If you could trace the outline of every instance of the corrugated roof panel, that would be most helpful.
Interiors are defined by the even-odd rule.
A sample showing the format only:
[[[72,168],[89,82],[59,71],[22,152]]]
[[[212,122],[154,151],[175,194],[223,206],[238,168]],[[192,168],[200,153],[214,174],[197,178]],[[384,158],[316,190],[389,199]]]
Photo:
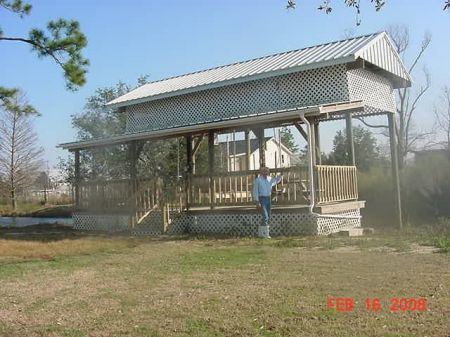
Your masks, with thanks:
[[[400,57],[396,52],[393,47],[387,34],[385,33],[380,33],[372,43],[368,46],[359,51],[356,55],[384,70],[393,74],[400,78],[404,79],[407,83],[411,84],[411,79]]]
[[[142,86],[110,102],[109,105],[124,106],[144,101],[148,101],[164,97],[179,95],[189,92],[197,91],[226,85],[230,83],[237,83],[278,75],[281,71],[286,72],[302,71],[302,67],[320,67],[322,63],[327,65],[348,62],[359,57],[404,79],[410,80],[408,75],[399,58],[389,44],[385,44],[388,38],[385,33],[377,33],[349,39],[277,54],[263,57],[179,76],[149,83]]]

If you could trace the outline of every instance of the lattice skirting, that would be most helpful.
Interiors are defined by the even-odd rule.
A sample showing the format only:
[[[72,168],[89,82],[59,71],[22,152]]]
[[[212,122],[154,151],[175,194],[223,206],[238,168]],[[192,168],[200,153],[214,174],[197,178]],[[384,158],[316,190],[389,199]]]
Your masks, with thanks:
[[[221,234],[237,236],[256,236],[258,232],[258,227],[261,223],[261,215],[256,213],[221,213],[217,212],[192,214],[184,213],[172,213],[172,221],[165,234],[173,235],[188,234]],[[270,236],[313,235],[325,235],[345,229],[361,226],[360,213],[359,208],[343,212],[320,215],[303,212],[272,212],[270,231]],[[115,232],[128,230],[129,217],[125,215],[114,215],[74,214],[74,229]],[[159,219],[155,217],[154,221],[148,221],[130,231],[135,235],[160,235],[165,233]]]
[[[357,227],[361,227],[360,209],[356,209],[332,214],[325,214],[317,217],[317,230],[319,235],[325,235],[337,232],[341,230]],[[338,218],[338,216],[347,217],[345,218]]]
[[[128,231],[128,225],[130,220],[130,216],[126,215],[108,214],[99,214],[77,213],[73,213],[73,228],[75,229],[89,231],[100,231],[113,232]]]
[[[358,209],[348,211],[324,215],[320,215],[298,212],[272,212],[270,232],[271,236],[308,235],[325,235],[336,232],[340,230],[361,226],[360,210]],[[200,234],[223,234],[241,236],[256,236],[258,231],[258,227],[261,223],[261,216],[258,214],[234,214],[222,213],[191,214],[183,213],[168,227],[168,234],[181,234],[185,233]],[[341,216],[346,218],[337,218]]]
[[[212,214],[207,214],[189,215],[187,223],[186,232],[194,234],[222,234],[240,236],[256,236],[258,232],[258,227],[261,223],[261,215],[257,214]],[[301,213],[297,212],[287,213],[273,213],[271,218],[270,233],[273,236],[317,234],[316,226],[314,216],[307,213]]]

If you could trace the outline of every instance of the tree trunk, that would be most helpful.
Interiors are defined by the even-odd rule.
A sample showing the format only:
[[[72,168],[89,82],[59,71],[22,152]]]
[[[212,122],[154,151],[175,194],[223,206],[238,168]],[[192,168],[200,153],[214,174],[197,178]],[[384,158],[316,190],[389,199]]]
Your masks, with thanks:
[[[14,113],[12,129],[11,142],[11,147],[10,168],[10,190],[11,204],[13,211],[15,211],[17,206],[16,197],[16,192],[15,171],[15,150],[16,127],[17,115],[18,114]]]

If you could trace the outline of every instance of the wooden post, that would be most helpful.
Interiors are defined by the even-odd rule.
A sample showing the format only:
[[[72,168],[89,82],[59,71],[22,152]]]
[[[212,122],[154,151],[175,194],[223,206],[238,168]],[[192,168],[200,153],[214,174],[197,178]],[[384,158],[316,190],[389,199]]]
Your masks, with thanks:
[[[192,160],[192,173],[195,174],[196,172],[196,155],[198,151],[203,140],[203,135],[200,135],[195,143],[193,140]]]
[[[260,168],[266,166],[265,149],[266,147],[264,133],[264,128],[259,128],[257,138],[258,136],[259,152],[259,160]]]
[[[250,164],[251,148],[250,135],[250,131],[248,130],[245,131],[246,150],[246,170],[250,170],[251,162]]]
[[[396,217],[396,221],[400,229],[402,229],[402,212],[401,201],[400,182],[398,165],[397,146],[396,142],[395,125],[395,113],[387,113],[388,118],[389,134],[390,144],[391,160],[392,174],[392,178],[394,186],[395,210]]]
[[[304,130],[302,126],[299,122],[295,122],[293,123],[294,125],[300,133],[302,137],[303,137],[306,142],[308,142],[308,138],[307,134]]]
[[[352,122],[352,113],[348,113],[346,116],[346,136],[347,144],[348,164],[354,166],[355,166],[355,157],[354,140]]]
[[[129,143],[129,149],[130,169],[130,179],[134,180],[137,176],[137,153],[136,142],[134,141]]]
[[[131,210],[131,227],[134,228],[138,220],[137,217],[138,206],[139,208],[136,192],[137,194],[137,150],[136,143],[137,142],[133,141],[128,144],[130,171],[129,170],[130,178],[130,182],[129,186],[131,199],[130,212]]]
[[[186,152],[187,156],[186,171],[186,208],[189,209],[190,204],[192,201],[192,169],[193,168],[192,163],[192,137],[193,136],[190,135],[186,136]]]
[[[322,164],[321,157],[320,137],[319,128],[319,121],[315,121],[317,122],[313,124],[314,130],[315,142],[316,160],[317,164],[320,165]]]
[[[208,133],[208,164],[209,184],[210,208],[213,209],[215,204],[215,194],[214,173],[214,158],[215,160],[214,153],[214,131],[210,130]]]
[[[310,128],[309,132],[311,132],[311,145],[310,143],[311,151],[311,155],[313,160],[313,164],[314,166],[317,165],[316,146],[315,124],[315,123],[314,119],[310,118],[309,119],[308,119],[310,123]]]
[[[80,151],[81,150],[78,149],[74,150],[74,171],[75,199],[75,209],[78,210],[80,206],[80,189],[79,185],[81,180],[80,169]]]

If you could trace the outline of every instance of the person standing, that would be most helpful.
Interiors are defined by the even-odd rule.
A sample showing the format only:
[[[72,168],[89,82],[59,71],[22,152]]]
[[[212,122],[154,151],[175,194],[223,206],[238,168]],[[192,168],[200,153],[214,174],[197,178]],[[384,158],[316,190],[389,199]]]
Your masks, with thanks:
[[[255,203],[257,208],[261,209],[262,217],[262,223],[258,229],[258,236],[264,238],[270,238],[269,227],[271,208],[271,199],[272,187],[279,183],[281,181],[282,175],[278,175],[274,177],[270,177],[270,172],[268,167],[261,167],[259,176],[255,179],[253,187],[253,200]]]

